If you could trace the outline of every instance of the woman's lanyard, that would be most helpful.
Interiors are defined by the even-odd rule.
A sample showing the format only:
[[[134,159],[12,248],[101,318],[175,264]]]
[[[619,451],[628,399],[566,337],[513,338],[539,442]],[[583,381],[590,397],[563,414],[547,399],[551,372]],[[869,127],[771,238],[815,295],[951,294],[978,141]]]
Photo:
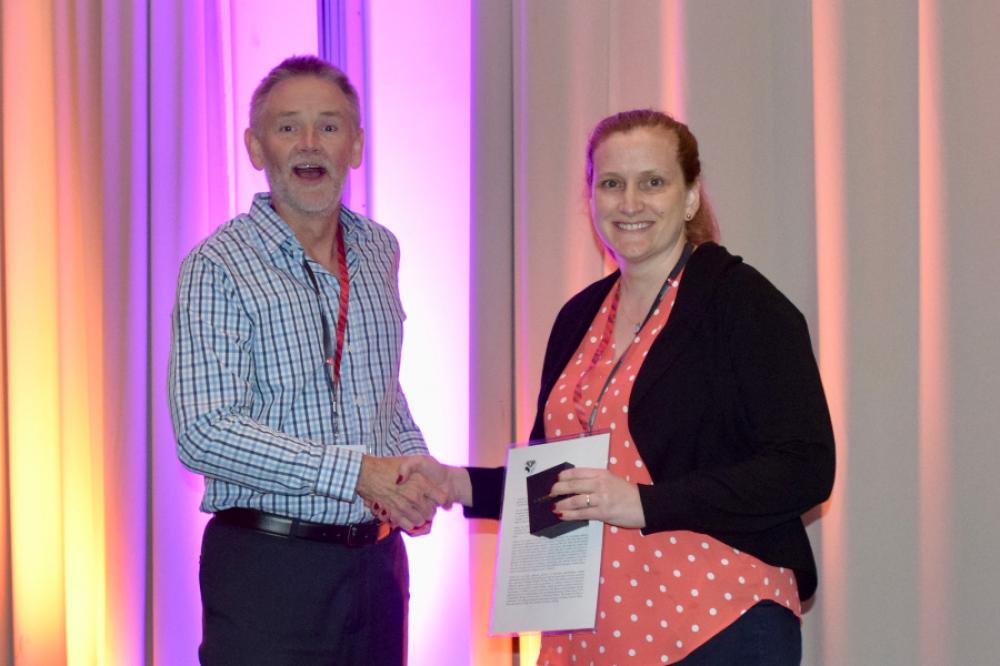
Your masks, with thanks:
[[[318,281],[306,258],[303,263],[317,298],[323,332],[323,354],[333,398],[333,431],[335,436],[338,429],[338,406],[337,402],[343,352],[345,342],[349,297],[349,284],[343,228],[338,220],[336,240],[337,244],[339,295],[339,306],[337,319],[335,347],[331,348],[329,326]]]
[[[600,405],[612,381],[627,355],[639,332],[654,314],[667,291],[675,284],[677,277],[682,271],[694,249],[694,245],[687,242],[680,257],[659,290],[643,321],[637,328],[628,346],[622,353],[608,375],[602,387],[586,421],[582,418],[585,412],[582,389],[585,379],[596,366],[604,354],[612,336],[617,316],[617,308],[620,291],[620,278],[618,290],[609,312],[606,326],[600,342],[595,350],[590,364],[581,377],[574,390],[574,401],[578,420],[589,435],[592,431]]]

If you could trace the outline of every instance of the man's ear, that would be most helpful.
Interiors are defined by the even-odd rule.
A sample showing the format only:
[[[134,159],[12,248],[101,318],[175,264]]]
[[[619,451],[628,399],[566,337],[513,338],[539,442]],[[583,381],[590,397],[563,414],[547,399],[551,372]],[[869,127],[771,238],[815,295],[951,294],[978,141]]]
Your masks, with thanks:
[[[363,128],[358,127],[354,129],[354,140],[353,142],[350,166],[355,169],[359,167],[362,160],[365,134]]]
[[[264,164],[262,147],[258,139],[251,128],[246,128],[244,136],[245,145],[251,162],[255,169],[259,170],[263,170]]]

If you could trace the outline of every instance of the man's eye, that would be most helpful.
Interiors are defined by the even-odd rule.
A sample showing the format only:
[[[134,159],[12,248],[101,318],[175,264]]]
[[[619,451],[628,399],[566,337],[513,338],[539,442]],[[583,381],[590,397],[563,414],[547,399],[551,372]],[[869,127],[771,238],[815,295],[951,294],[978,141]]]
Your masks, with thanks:
[[[323,131],[327,133],[333,133],[338,131],[338,127],[335,125],[327,125],[323,126]]]
[[[600,181],[599,186],[603,189],[617,189],[619,186],[619,181],[612,179],[607,179]]]
[[[278,129],[279,133],[289,133],[293,131],[293,127],[290,125],[281,125]]]
[[[648,183],[650,186],[655,188],[662,187],[665,183],[664,179],[660,177],[654,176],[649,179]]]

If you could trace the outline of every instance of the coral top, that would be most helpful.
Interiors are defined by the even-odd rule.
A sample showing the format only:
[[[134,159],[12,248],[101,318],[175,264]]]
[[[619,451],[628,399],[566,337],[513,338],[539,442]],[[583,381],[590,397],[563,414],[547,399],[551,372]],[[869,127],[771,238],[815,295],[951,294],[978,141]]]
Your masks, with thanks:
[[[793,571],[771,566],[710,537],[690,531],[666,531],[643,536],[639,530],[605,525],[595,630],[544,634],[538,664],[554,666],[558,664],[671,664],[680,660],[728,626],[759,601],[772,600],[802,615]],[[679,277],[632,341],[602,398],[599,394],[614,367],[617,355],[613,335],[621,282],[610,291],[586,335],[549,396],[545,406],[545,431],[548,438],[564,437],[585,432],[594,405],[598,408],[593,430],[610,430],[609,470],[631,482],[651,485],[651,477],[636,449],[628,428],[628,404],[634,380],[655,338],[667,324],[679,283]]]

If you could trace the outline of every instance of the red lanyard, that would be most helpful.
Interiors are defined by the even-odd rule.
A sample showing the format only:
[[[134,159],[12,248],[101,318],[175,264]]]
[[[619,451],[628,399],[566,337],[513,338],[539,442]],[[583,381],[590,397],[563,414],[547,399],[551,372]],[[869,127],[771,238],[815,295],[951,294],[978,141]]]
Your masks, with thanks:
[[[339,296],[339,306],[335,334],[336,338],[335,345],[331,345],[328,322],[318,281],[307,260],[302,263],[309,277],[317,297],[323,333],[323,348],[324,362],[328,369],[328,374],[334,398],[334,414],[336,418],[338,393],[342,358],[345,344],[349,298],[349,282],[343,228],[338,220],[336,242],[337,240]],[[337,421],[335,417],[334,422],[334,431],[336,432]]]

